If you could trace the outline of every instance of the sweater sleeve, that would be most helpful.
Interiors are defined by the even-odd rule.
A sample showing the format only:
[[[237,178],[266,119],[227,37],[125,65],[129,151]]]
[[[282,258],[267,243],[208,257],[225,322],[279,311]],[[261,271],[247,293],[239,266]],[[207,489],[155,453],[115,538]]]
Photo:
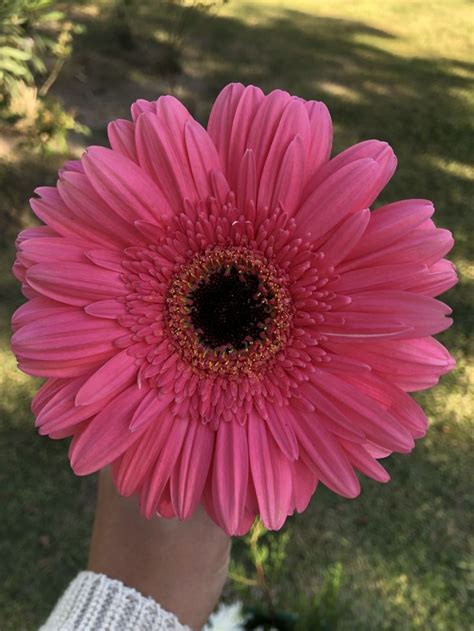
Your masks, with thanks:
[[[72,581],[57,603],[45,624],[38,631],[192,631],[189,627],[180,624],[176,616],[164,610],[153,599],[145,597],[135,590],[127,587],[120,581],[111,579],[104,575],[84,570]]]

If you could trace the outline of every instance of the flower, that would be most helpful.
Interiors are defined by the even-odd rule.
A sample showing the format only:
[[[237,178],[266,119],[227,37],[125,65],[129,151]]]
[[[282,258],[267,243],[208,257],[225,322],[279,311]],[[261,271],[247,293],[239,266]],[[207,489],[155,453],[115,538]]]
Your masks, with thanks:
[[[446,349],[430,336],[450,326],[449,307],[433,298],[457,282],[453,265],[442,257],[452,248],[452,235],[432,223],[433,204],[416,198],[368,210],[396,169],[396,159],[390,146],[376,140],[362,141],[329,160],[333,132],[327,108],[321,102],[305,101],[278,89],[265,96],[258,87],[229,84],[212,107],[207,131],[170,95],[153,102],[139,100],[131,106],[133,122],[118,119],[108,126],[111,149],[91,146],[78,161],[66,162],[56,187],[39,187],[31,208],[45,225],[24,230],[18,237],[18,255],[14,270],[29,301],[14,313],[12,346],[23,372],[47,378],[32,404],[40,434],[56,438],[71,436],[70,459],[74,473],[85,476],[111,463],[115,484],[122,495],[138,494],[143,514],[187,519],[201,501],[213,520],[231,534],[245,534],[258,513],[268,529],[279,529],[288,515],[305,509],[319,481],[343,497],[354,498],[361,490],[355,470],[383,483],[390,478],[378,461],[392,452],[409,452],[426,431],[427,421],[420,407],[407,393],[432,386],[455,365]]]

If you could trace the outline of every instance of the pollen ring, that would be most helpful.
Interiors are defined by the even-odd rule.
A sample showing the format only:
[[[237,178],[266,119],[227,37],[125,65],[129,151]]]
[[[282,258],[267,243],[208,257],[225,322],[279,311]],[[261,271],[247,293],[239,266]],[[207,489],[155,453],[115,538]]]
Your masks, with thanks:
[[[166,298],[168,330],[182,358],[199,373],[207,375],[262,375],[269,363],[286,345],[290,332],[292,316],[292,306],[284,275],[260,254],[244,247],[211,248],[194,257],[190,263],[181,266],[171,281]]]

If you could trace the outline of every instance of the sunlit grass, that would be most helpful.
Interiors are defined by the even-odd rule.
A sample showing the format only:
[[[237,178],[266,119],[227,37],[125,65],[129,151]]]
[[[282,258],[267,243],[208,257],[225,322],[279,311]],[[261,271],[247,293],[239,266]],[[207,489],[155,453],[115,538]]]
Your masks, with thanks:
[[[1,403],[2,413],[9,416],[14,420],[20,398],[29,401],[35,390],[37,385],[37,381],[19,371],[16,366],[16,361],[9,348],[0,348],[0,391],[2,394],[2,399]]]
[[[419,56],[430,58],[443,56],[464,61],[471,58],[474,46],[472,35],[473,9],[470,0],[455,0],[448,2],[441,0],[432,0],[428,3],[424,0],[359,0],[355,3],[344,0],[293,0],[284,2],[272,0],[257,0],[253,2],[230,2],[225,10],[229,15],[238,15],[255,23],[273,17],[279,17],[285,9],[291,11],[299,11],[308,15],[337,17],[346,20],[359,20],[381,30],[393,34],[394,38],[391,42],[374,35],[357,35],[356,39],[361,42],[378,43],[386,50],[401,55],[411,56],[415,52]],[[260,20],[253,15],[252,7],[258,7]]]

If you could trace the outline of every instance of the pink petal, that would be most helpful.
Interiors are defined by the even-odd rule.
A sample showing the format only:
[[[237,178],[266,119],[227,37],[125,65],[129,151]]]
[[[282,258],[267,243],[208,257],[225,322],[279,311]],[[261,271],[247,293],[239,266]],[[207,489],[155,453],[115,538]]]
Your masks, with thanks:
[[[76,425],[72,426],[59,430],[52,432],[48,435],[50,439],[56,440],[60,440],[67,437],[75,436],[82,428],[86,426],[88,421],[84,421]]]
[[[157,515],[165,518],[170,519],[177,517],[172,504],[170,486],[170,481],[168,481],[164,489],[157,506]]]
[[[307,465],[300,459],[292,463],[293,471],[293,498],[292,503],[295,507],[295,510],[300,513],[306,509],[316,489],[318,481],[317,478]]]
[[[108,358],[114,353],[114,349],[107,352],[103,352],[81,358],[65,359],[60,360],[34,359],[22,356],[18,357],[18,368],[25,373],[37,377],[43,377],[48,378],[53,377],[72,378],[84,375],[89,373],[94,369],[98,367]]]
[[[346,378],[347,383],[366,393],[372,398],[387,409],[393,419],[410,433],[413,438],[419,438],[425,435],[428,425],[428,421],[421,407],[407,394],[398,387],[375,373],[365,374],[351,375]],[[376,439],[369,442],[372,442],[380,446],[388,447]],[[376,455],[374,457],[384,457]]]
[[[60,379],[52,378],[44,382],[43,384],[34,396],[32,400],[31,409],[34,415],[37,416],[45,406],[64,385],[64,380]]]
[[[147,100],[143,99],[139,99],[133,103],[131,107],[131,110],[133,121],[136,122],[140,115],[146,112],[150,112],[151,113],[156,114],[156,101],[151,102]]]
[[[233,115],[229,115],[229,120],[224,124],[229,133],[228,140],[228,148],[224,158],[220,150],[221,160],[221,164],[227,168],[225,172],[233,189],[237,183],[237,176],[241,159],[249,145],[249,133],[258,109],[265,97],[261,89],[254,86],[247,86],[242,93]],[[217,148],[216,140],[210,132],[211,137],[214,141]]]
[[[142,490],[141,503],[141,508],[144,515],[149,519],[156,511],[164,490],[167,484],[180,453],[185,436],[189,428],[190,421],[175,417],[172,428],[169,434],[165,439],[157,460],[156,464],[147,479]]]
[[[287,212],[291,214],[298,208],[302,193],[305,162],[305,155],[306,148],[302,141],[300,136],[296,136],[290,143],[283,157],[278,174],[273,184],[273,191],[269,189],[268,194],[271,198],[269,206],[275,208],[280,205]]]
[[[365,445],[366,451],[373,457],[377,459],[385,458],[391,455],[392,453],[391,451],[383,448],[369,441]]]
[[[213,461],[212,480],[212,493],[214,510],[217,516],[218,522],[223,525],[228,534],[236,534],[239,530],[239,526],[244,516],[249,474],[249,460],[246,427],[235,421],[220,422],[217,432]]]
[[[135,358],[127,353],[127,349],[118,353],[99,368],[81,387],[77,393],[75,404],[78,406],[90,405],[107,398],[117,395],[134,382],[138,369],[135,363]]]
[[[217,199],[218,203],[222,205],[228,201],[230,190],[227,180],[222,171],[213,169],[210,173],[211,179],[211,185],[213,196]]]
[[[459,280],[457,276],[455,266],[448,260],[442,259],[425,270],[425,273],[417,276],[411,276],[407,284],[406,288],[421,294],[434,297],[440,295],[454,286]]]
[[[296,217],[301,230],[307,232],[311,232],[312,238],[316,240],[325,234],[345,217],[349,214],[366,208],[367,193],[372,189],[374,179],[378,172],[378,166],[376,162],[370,159],[362,159],[350,163],[337,170],[320,184],[304,203],[299,210]]]
[[[23,242],[20,247],[23,256],[22,261],[26,258],[28,262],[28,266],[36,263],[68,261],[79,262],[88,262],[84,254],[84,244],[80,245],[69,239],[65,238],[59,237],[49,237],[29,239]]]
[[[339,170],[356,161],[363,159],[369,159],[374,160],[377,164],[378,168],[374,173],[371,182],[371,187],[366,188],[366,196],[362,203],[361,208],[365,208],[370,206],[384,187],[391,177],[396,169],[397,161],[392,149],[387,143],[376,140],[367,140],[350,147],[339,154],[317,171],[313,177],[309,182],[304,193],[305,197],[311,196],[316,189],[328,178]]]
[[[354,467],[365,475],[379,482],[385,483],[390,480],[390,476],[386,470],[360,445],[356,445],[347,440],[340,439],[340,443],[349,460]]]
[[[69,173],[64,175],[58,183],[58,190],[64,202],[74,216],[76,223],[84,223],[97,233],[115,248],[120,246],[141,243],[141,239],[128,220],[124,219],[121,214],[108,205],[98,194],[85,174]]]
[[[17,257],[12,267],[12,273],[17,280],[21,283],[24,283],[26,275],[26,267],[20,263],[20,262]],[[25,285],[25,288],[27,288],[27,285]]]
[[[296,99],[287,100],[286,92],[275,98],[275,110],[270,103],[272,96],[272,92],[257,113],[255,122],[250,131],[249,138],[249,147],[255,151],[257,174],[259,180],[257,206],[260,208],[271,207],[275,188],[279,177],[292,178],[291,183],[295,188],[294,194],[298,193],[297,198],[294,202],[294,208],[299,204],[299,196],[302,190],[304,172],[304,162],[307,152],[309,137],[309,119],[304,105]],[[283,162],[290,144],[297,136],[299,140],[299,145],[294,145],[292,151],[295,155],[299,149],[300,154],[299,161],[303,166],[298,173],[291,164],[292,172],[282,172]],[[265,119],[264,129],[258,129],[256,125],[259,118],[260,109],[266,113],[261,116],[270,115],[269,120]],[[272,129],[276,125],[270,137],[265,132],[268,125]],[[296,159],[289,156],[286,162]],[[271,120],[273,115],[276,120]]]
[[[148,424],[139,438],[122,456],[118,472],[116,476],[117,487],[122,495],[129,496],[137,491],[154,465],[167,437],[172,433],[173,424],[175,420],[173,416],[165,410],[157,417],[155,417],[155,422]]]
[[[350,271],[370,266],[386,265],[395,263],[400,264],[411,262],[431,266],[449,252],[454,242],[451,234],[448,230],[438,229],[427,230],[420,227],[399,240],[385,247],[357,257],[352,251],[351,258],[343,262],[338,270],[339,273]]]
[[[183,443],[180,456],[171,474],[170,483],[171,500],[176,515],[182,520],[188,519],[193,513],[201,499],[204,486],[209,471],[214,443],[214,432],[197,420],[190,422]]]
[[[435,334],[444,330],[450,326],[452,319],[445,317],[451,313],[451,309],[442,302],[429,297],[402,291],[379,290],[372,292],[361,292],[353,295],[351,303],[340,311],[345,321],[344,326],[350,328],[353,332],[361,330],[364,325],[360,326],[358,316],[362,314],[367,314],[367,324],[364,328],[370,332],[371,327],[377,323],[396,326],[398,323],[412,330],[406,336],[412,338]]]
[[[260,180],[264,168],[275,136],[278,132],[279,125],[286,107],[297,101],[292,99],[287,92],[280,90],[274,90],[263,99],[260,102],[253,119],[249,130],[247,142],[247,147],[254,151],[256,160],[257,179]],[[295,132],[290,138],[288,137],[285,149],[289,142],[296,134]],[[277,146],[273,151],[273,155],[278,155]],[[280,131],[279,138],[284,131]]]
[[[316,101],[307,101],[304,104],[309,117],[310,127],[310,137],[308,145],[308,154],[306,170],[306,178],[310,177],[318,171],[329,159],[332,146],[332,123],[329,111],[324,103]]]
[[[19,307],[12,316],[12,329],[14,332],[24,326],[50,315],[75,312],[76,310],[67,305],[56,302],[42,296],[33,298]]]
[[[68,312],[51,315],[46,315],[24,326],[15,333],[12,338],[12,348],[22,361],[29,359],[35,359],[40,361],[55,360],[67,362],[84,359],[93,358],[99,355],[105,356],[114,350],[113,340],[123,332],[122,328],[111,321],[92,318],[81,311],[73,309]]]
[[[78,391],[84,382],[85,378],[81,376],[67,381],[63,380],[63,385],[41,410],[36,419],[36,425],[39,429],[39,434],[44,435],[54,433],[59,430],[70,428],[93,416],[99,412],[102,407],[107,403],[108,399],[104,397],[100,400],[92,405],[87,405],[83,407],[76,407],[75,400]]]
[[[63,262],[60,267],[53,263],[43,263],[35,265],[27,271],[27,281],[29,285],[45,296],[64,303],[79,306],[84,306],[93,301],[111,298],[126,294],[127,290],[121,279],[120,274],[85,263]]]
[[[225,87],[216,99],[210,114],[208,126],[208,132],[216,147],[225,173],[233,190],[237,191],[237,176],[242,158],[248,146],[247,140],[250,127],[253,121],[258,106],[264,98],[263,92],[258,88],[251,86],[245,87],[241,84],[234,83]]]
[[[177,135],[182,131],[185,123],[192,118],[189,112],[183,104],[176,98],[170,95],[162,95],[156,102],[156,112],[157,116],[171,131]]]
[[[124,273],[125,270],[122,265],[123,259],[124,258],[123,253],[117,250],[89,250],[85,252],[88,259],[100,267],[121,273]]]
[[[60,196],[56,188],[50,187],[42,187],[35,190],[38,195],[42,195],[40,199],[34,198],[30,199],[30,204],[33,211],[38,218],[61,235],[65,237],[84,239],[91,243],[101,247],[112,247],[117,243],[112,236],[104,234],[98,229],[95,220],[93,223],[82,216],[79,221],[77,215],[72,211],[68,207]]]
[[[365,345],[358,344],[342,343],[332,339],[325,343],[326,347],[337,353],[355,358],[368,364],[375,370],[386,375],[390,381],[403,385],[403,389],[410,390],[417,390],[420,383],[426,387],[430,387],[438,382],[439,376],[451,370],[454,366],[454,361],[445,348],[437,341],[431,338],[387,341],[373,341]]]
[[[121,316],[126,315],[128,312],[124,303],[119,302],[113,299],[108,300],[104,300],[93,302],[85,306],[84,309],[86,313],[92,316],[109,319],[117,319]]]
[[[252,202],[255,203],[257,198],[257,184],[255,160],[255,155],[253,151],[249,149],[247,149],[240,164],[237,189],[237,200],[238,204],[241,209],[246,209],[248,203]]]
[[[338,265],[339,262],[345,259],[357,243],[363,236],[370,219],[370,211],[366,209],[354,213],[344,220],[324,243],[320,249],[325,253],[323,264],[325,268]]]
[[[138,162],[135,144],[135,128],[134,124],[127,120],[121,119],[116,119],[108,124],[108,128],[107,129],[109,141],[112,149],[132,161],[136,163]]]
[[[324,484],[333,491],[345,497],[352,498],[360,494],[359,482],[349,462],[335,437],[326,431],[315,415],[305,414],[300,410],[294,424],[295,430],[302,448],[302,458]]]
[[[185,145],[198,199],[207,199],[212,193],[210,182],[210,175],[212,171],[219,171],[221,168],[219,157],[215,147],[205,129],[195,121],[190,119],[185,124],[184,131]]]
[[[351,258],[359,257],[370,252],[379,250],[402,238],[433,215],[434,209],[433,205],[430,201],[422,199],[408,199],[383,206],[371,212],[369,224],[362,240],[355,247]]]
[[[135,228],[144,236],[145,236],[147,241],[153,243],[158,243],[165,233],[163,225],[159,225],[141,220],[134,221]]]
[[[182,209],[183,199],[188,198],[192,201],[196,201],[198,197],[194,184],[192,172],[188,159],[184,138],[184,126],[186,121],[178,121],[170,127],[164,121],[151,114],[143,114],[138,120],[136,128],[136,139],[139,162],[143,170],[160,186],[167,198],[168,203],[177,211]],[[178,123],[182,124],[181,129]]]
[[[54,237],[60,236],[55,231],[48,226],[32,226],[34,227],[27,228],[20,231],[15,241],[15,247],[20,248],[27,240],[35,238]],[[52,191],[56,192],[56,189],[49,187],[44,187],[47,189],[51,188]]]
[[[142,401],[135,412],[130,424],[130,431],[135,431],[140,428],[153,422],[156,422],[169,407],[174,397],[170,394],[159,396],[156,391],[152,389]]]
[[[314,385],[310,384],[302,388],[306,398],[314,409],[314,422],[318,423],[328,432],[332,434],[336,437],[341,437],[356,443],[364,443],[366,440],[366,435],[362,429],[353,423],[349,415],[344,413],[329,399],[321,394],[321,390],[315,391]],[[299,419],[299,411],[304,415],[308,414],[308,408],[300,409],[298,402],[293,402],[292,406],[295,412],[295,417]]]
[[[236,536],[243,536],[247,534],[250,530],[255,520],[257,514],[246,511],[240,523],[237,531],[236,532]]]
[[[284,455],[269,434],[265,421],[252,411],[248,419],[248,435],[250,467],[257,497],[260,514],[264,524],[268,529],[277,530],[282,526],[287,516],[291,511],[291,503],[293,492],[293,481],[291,463]]]
[[[110,463],[128,449],[140,436],[140,432],[131,433],[129,429],[130,420],[137,406],[147,392],[134,385],[124,391],[105,406],[93,419],[79,436],[75,436],[70,446],[69,455],[72,467],[76,475],[87,475],[96,471]]]
[[[65,162],[58,172],[61,178],[65,173],[69,172],[73,172],[84,173],[81,162],[80,160],[70,160]]]
[[[268,405],[267,408],[269,417],[267,421],[267,425],[277,445],[289,460],[293,461],[298,458],[298,445],[292,422],[292,417],[285,408],[272,405]]]
[[[170,216],[172,211],[160,189],[145,172],[129,159],[108,149],[99,147],[91,147],[82,158],[85,171],[90,181],[98,194],[120,217],[131,223],[140,219],[147,221],[154,222]]]
[[[414,443],[411,435],[391,414],[375,400],[366,394],[366,389],[353,386],[348,381],[348,375],[343,379],[326,371],[316,369],[312,379],[313,388],[312,401],[317,409],[321,409],[325,414],[343,424],[348,422],[375,443],[391,451],[408,452],[413,448]]]
[[[221,162],[224,167],[226,173],[228,173],[229,151],[232,128],[236,110],[240,100],[245,90],[244,86],[239,83],[230,83],[220,93],[216,99],[211,110],[208,123],[208,132],[214,143],[220,156]]]
[[[356,269],[352,271],[345,272],[332,281],[327,285],[327,289],[339,293],[350,292],[351,296],[354,292],[377,289],[407,289],[410,284],[410,277],[415,283],[424,278],[427,270],[426,266],[412,263],[401,264],[393,263],[394,264],[370,266],[365,268]]]

